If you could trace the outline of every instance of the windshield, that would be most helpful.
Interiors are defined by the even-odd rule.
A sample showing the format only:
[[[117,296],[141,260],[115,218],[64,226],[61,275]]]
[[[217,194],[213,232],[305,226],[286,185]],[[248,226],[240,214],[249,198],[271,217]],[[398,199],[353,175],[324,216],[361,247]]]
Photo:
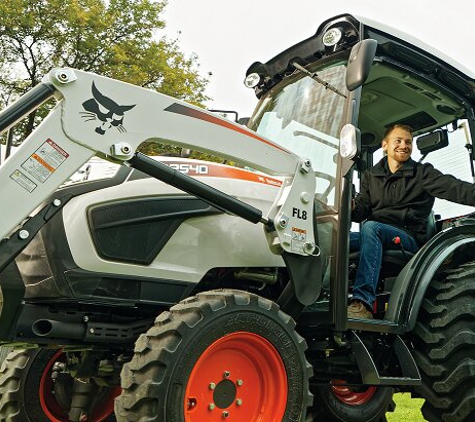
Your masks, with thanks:
[[[79,169],[65,182],[60,186],[63,187],[69,185],[89,182],[101,179],[109,179],[114,177],[118,171],[120,167],[120,165],[102,159],[98,157],[93,157]]]
[[[338,157],[339,139],[340,130],[345,123],[346,107],[346,99],[305,74],[298,71],[285,82],[278,85],[267,93],[262,99],[250,123],[250,127],[258,133],[285,147],[300,156],[310,159],[317,176],[316,198],[331,207],[336,206],[335,202],[337,197],[335,188],[339,161]],[[309,69],[313,72],[317,72],[319,77],[333,86],[347,96],[347,91],[345,83],[346,67],[342,64],[323,69]]]

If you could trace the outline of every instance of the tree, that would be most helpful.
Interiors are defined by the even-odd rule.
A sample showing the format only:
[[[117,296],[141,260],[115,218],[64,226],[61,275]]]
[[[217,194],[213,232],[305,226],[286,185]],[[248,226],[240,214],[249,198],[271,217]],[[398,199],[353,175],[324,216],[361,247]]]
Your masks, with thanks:
[[[43,75],[54,67],[71,67],[96,73],[155,90],[198,105],[209,99],[203,94],[208,81],[198,74],[197,58],[193,56],[188,57],[180,50],[177,39],[170,40],[163,36],[159,37],[159,30],[166,26],[161,17],[167,0],[3,0],[0,3],[0,104],[1,108],[40,82]],[[35,125],[47,112],[48,106],[31,115],[15,132],[14,142],[18,144],[32,131]]]

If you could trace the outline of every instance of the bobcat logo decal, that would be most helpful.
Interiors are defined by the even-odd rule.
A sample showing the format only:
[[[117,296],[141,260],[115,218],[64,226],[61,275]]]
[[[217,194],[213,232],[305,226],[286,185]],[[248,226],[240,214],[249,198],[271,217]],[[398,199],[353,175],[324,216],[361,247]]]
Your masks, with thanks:
[[[101,93],[93,82],[92,85],[92,91],[93,97],[82,104],[83,108],[87,111],[80,113],[85,120],[86,121],[99,120],[100,124],[95,128],[95,132],[101,135],[104,135],[106,131],[112,127],[116,127],[119,132],[126,132],[123,122],[125,112],[135,107],[135,105],[120,105],[118,104],[110,98]]]

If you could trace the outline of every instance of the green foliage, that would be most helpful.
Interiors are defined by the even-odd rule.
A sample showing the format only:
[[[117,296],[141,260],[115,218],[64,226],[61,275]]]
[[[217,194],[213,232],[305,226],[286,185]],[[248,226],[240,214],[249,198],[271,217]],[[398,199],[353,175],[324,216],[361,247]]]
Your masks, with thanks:
[[[411,398],[411,393],[399,393],[394,395],[394,399],[396,403],[396,409],[394,413],[389,412],[386,415],[388,422],[421,422],[425,420],[422,416],[420,408],[425,400],[417,398]]]
[[[96,73],[155,90],[198,105],[209,99],[203,94],[208,81],[199,75],[196,56],[187,57],[179,48],[178,41],[160,37],[158,31],[166,26],[161,16],[166,4],[165,0],[2,0],[0,4],[0,109],[40,82],[42,77],[52,68],[65,66]],[[39,113],[31,115],[26,123],[16,129],[15,136],[16,143],[21,142],[46,112],[42,109]]]

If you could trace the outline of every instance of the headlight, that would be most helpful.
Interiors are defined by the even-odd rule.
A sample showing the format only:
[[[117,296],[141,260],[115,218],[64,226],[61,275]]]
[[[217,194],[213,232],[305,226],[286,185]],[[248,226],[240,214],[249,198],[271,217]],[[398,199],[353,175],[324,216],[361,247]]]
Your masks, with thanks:
[[[343,125],[340,135],[340,154],[342,158],[353,159],[358,153],[359,148],[360,132],[354,125],[350,124]]]
[[[342,37],[342,32],[337,28],[333,28],[329,30],[323,35],[323,36],[322,40],[324,45],[327,47],[331,47],[335,45],[339,42]]]
[[[246,77],[244,82],[245,86],[249,88],[253,88],[257,86],[261,81],[261,76],[257,73],[251,73]]]

